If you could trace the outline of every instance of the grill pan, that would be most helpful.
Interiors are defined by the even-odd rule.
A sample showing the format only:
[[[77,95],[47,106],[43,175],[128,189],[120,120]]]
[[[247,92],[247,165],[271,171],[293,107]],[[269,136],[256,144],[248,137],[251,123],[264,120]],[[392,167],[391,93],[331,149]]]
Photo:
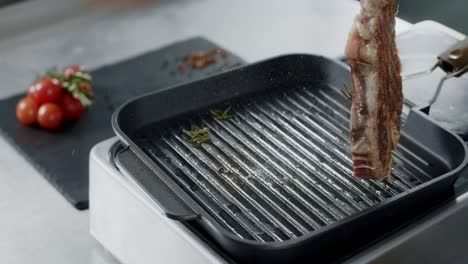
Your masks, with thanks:
[[[323,261],[334,261],[376,239],[405,222],[453,195],[453,185],[458,176],[465,171],[467,162],[467,149],[459,137],[441,127],[416,108],[403,117],[400,144],[394,155],[395,164],[390,178],[383,181],[361,180],[352,177],[350,154],[348,143],[349,102],[340,92],[344,85],[350,85],[350,75],[348,67],[340,62],[319,56],[307,55],[286,55],[210,77],[206,79],[138,97],[120,107],[113,116],[113,128],[126,148],[116,155],[115,161],[121,171],[129,175],[160,205],[166,215],[189,226],[197,226],[232,259],[244,263],[277,263]],[[209,141],[198,146],[192,144],[184,130],[208,128]],[[233,117],[225,120],[215,120],[209,110],[225,108],[231,106]]]

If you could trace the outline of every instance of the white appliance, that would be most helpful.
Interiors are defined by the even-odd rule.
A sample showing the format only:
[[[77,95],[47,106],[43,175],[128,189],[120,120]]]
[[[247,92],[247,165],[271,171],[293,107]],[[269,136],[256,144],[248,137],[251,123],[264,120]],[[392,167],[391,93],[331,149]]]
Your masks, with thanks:
[[[157,203],[130,178],[119,172],[112,160],[111,153],[118,139],[112,138],[100,143],[93,148],[90,155],[90,233],[113,255],[120,261],[127,264],[180,263],[225,263],[230,261],[218,249],[184,225],[167,217]],[[391,234],[383,240],[347,258],[349,263],[358,263],[386,261],[393,263],[409,263],[413,262],[444,263],[463,260],[468,263],[468,252],[462,248],[468,243],[468,224],[465,220],[468,215],[468,188],[464,188],[465,178],[458,181],[457,198],[435,209],[428,215]],[[462,35],[434,22],[424,22],[414,25],[410,38],[403,41],[400,49],[404,58],[404,53],[416,48],[423,49],[423,47],[411,47],[411,43],[416,44],[433,32],[440,32],[435,35],[432,52],[438,52],[434,43],[445,45],[463,39]],[[409,98],[419,95],[412,87],[420,87],[417,80],[405,86],[405,96]],[[439,78],[438,73],[430,78]],[[440,41],[440,36],[445,37]],[[430,48],[429,43],[426,48]]]

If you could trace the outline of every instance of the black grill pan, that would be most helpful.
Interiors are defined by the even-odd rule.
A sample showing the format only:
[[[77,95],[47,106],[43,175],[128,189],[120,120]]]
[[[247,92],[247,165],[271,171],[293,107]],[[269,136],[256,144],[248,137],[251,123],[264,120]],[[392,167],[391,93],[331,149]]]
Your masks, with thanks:
[[[195,82],[139,97],[125,104],[114,114],[112,122],[115,131],[127,148],[116,156],[116,162],[121,171],[129,175],[161,205],[167,216],[189,225],[200,226],[219,247],[235,261],[258,263],[320,262],[336,260],[377,238],[452,195],[454,182],[465,169],[467,162],[467,150],[462,140],[454,134],[442,128],[417,109],[411,110],[408,116],[404,116],[400,144],[394,155],[395,163],[391,177],[383,181],[360,180],[351,177],[351,163],[348,142],[349,103],[339,90],[350,83],[349,69],[339,62],[319,56],[305,55],[289,55],[268,60]],[[189,142],[190,137],[183,131],[196,129],[208,128],[209,141],[198,146]],[[223,120],[215,120],[209,110],[231,107],[233,117]]]

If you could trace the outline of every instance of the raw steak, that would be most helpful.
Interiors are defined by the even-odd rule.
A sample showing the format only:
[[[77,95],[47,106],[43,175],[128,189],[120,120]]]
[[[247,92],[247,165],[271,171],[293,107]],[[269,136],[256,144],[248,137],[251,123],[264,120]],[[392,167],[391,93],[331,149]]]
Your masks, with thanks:
[[[360,178],[371,179],[382,179],[390,175],[392,166],[392,152],[396,147],[399,141],[400,117],[403,102],[402,87],[402,82],[400,74],[400,62],[395,41],[395,24],[396,4],[395,0],[361,0],[361,13],[356,17],[346,45],[346,53],[349,59],[352,77],[352,104],[351,109],[350,132],[353,166],[353,175]]]

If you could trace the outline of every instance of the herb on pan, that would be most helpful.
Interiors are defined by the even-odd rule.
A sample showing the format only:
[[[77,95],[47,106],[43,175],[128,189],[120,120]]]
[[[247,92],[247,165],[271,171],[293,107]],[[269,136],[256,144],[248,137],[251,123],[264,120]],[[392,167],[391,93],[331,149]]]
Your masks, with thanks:
[[[352,100],[352,96],[351,89],[349,88],[345,85],[344,84],[344,89],[341,90],[341,92],[343,95],[344,96],[349,100]]]
[[[206,143],[210,141],[208,134],[209,130],[208,128],[204,127],[205,128],[201,128],[192,130],[183,130],[186,134],[190,136],[190,137],[188,140],[188,141],[196,146],[201,146],[201,144]]]
[[[210,109],[210,112],[212,116],[215,120],[224,120],[229,119],[235,116],[231,113],[230,112],[232,108],[233,107],[229,106],[227,108],[223,110],[217,109]]]

